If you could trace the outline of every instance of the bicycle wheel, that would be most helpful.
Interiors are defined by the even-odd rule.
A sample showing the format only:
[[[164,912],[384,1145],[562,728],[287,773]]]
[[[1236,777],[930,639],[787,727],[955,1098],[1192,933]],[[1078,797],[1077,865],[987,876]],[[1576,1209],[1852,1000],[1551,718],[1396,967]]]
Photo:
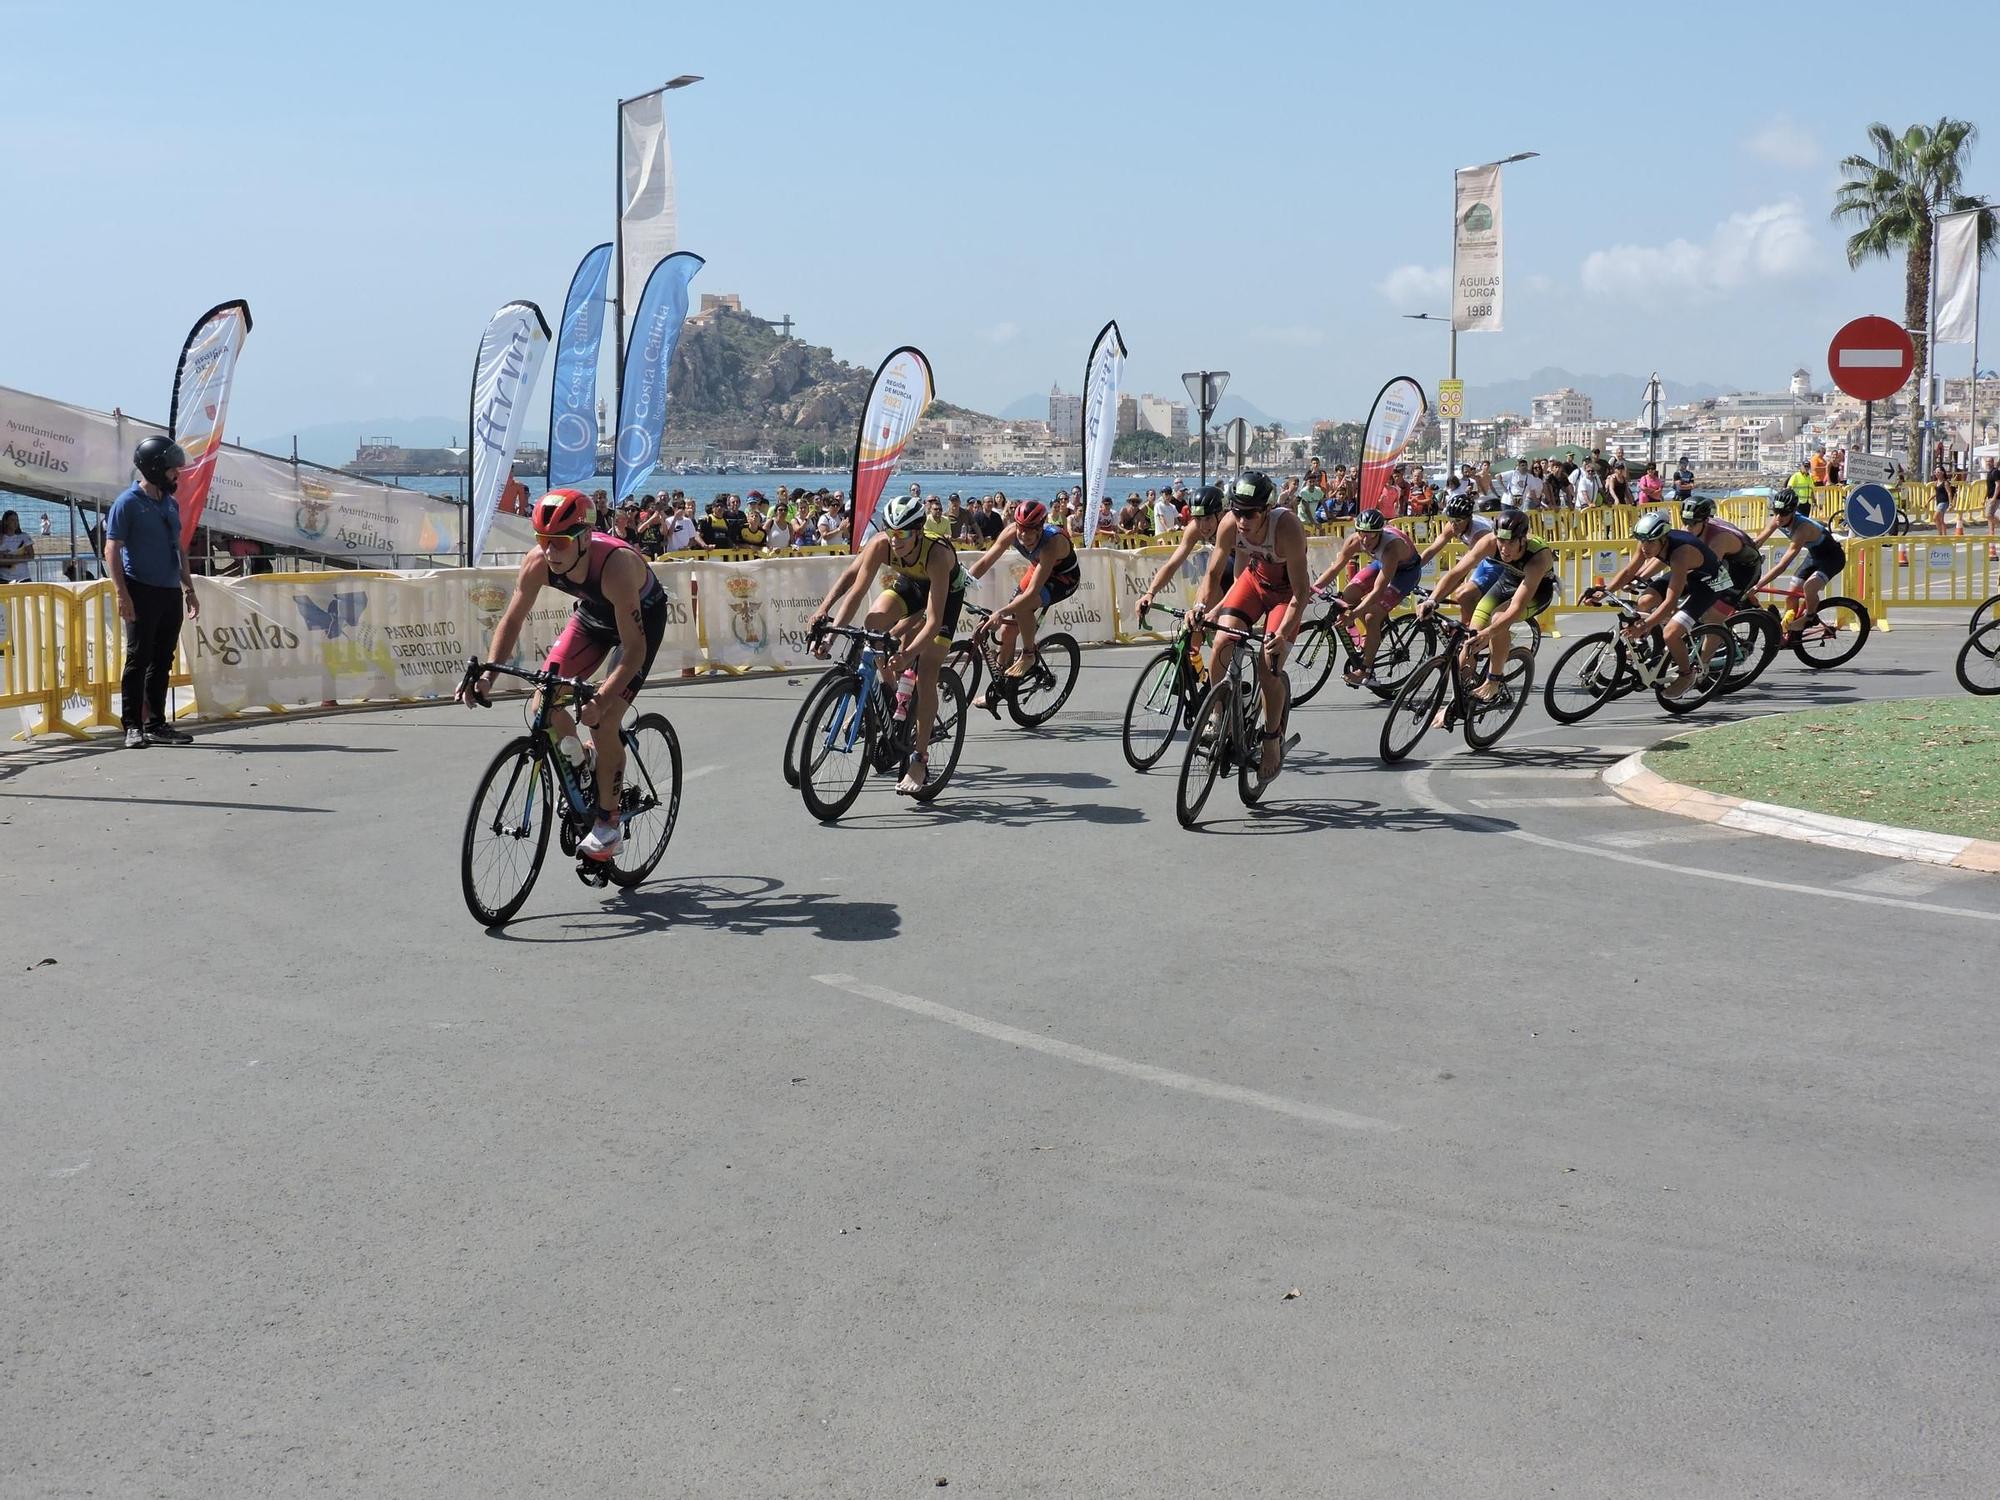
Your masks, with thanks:
[[[954,670],[944,666],[939,673],[937,688],[937,704],[927,748],[930,760],[929,775],[923,790],[916,794],[916,801],[927,802],[934,799],[949,781],[960,758],[966,734],[968,698],[961,681]],[[946,746],[947,753],[941,769],[938,763],[939,746]]]
[[[1239,798],[1245,806],[1255,806],[1273,779],[1262,776],[1262,733],[1265,727],[1265,707],[1261,688],[1257,687],[1245,698],[1242,710],[1242,727],[1241,742],[1245,750],[1237,765]],[[1282,736],[1289,717],[1289,698],[1279,729]]]
[[[1069,634],[1055,633],[1039,639],[1036,647],[1037,661],[1017,684],[1008,702],[1009,715],[1022,727],[1036,727],[1048,721],[1064,704],[1075,686],[1080,667],[1080,655],[1076,641]]]
[[[533,737],[521,736],[507,743],[495,756],[477,786],[468,811],[461,849],[462,891],[470,914],[485,927],[498,927],[513,918],[532,888],[546,853],[551,823],[553,791],[550,769],[537,753]]]
[[[839,672],[829,671],[819,676],[801,703],[787,736],[784,754],[784,774],[787,784],[795,789],[799,786],[799,751],[805,728],[820,697],[839,689]]]
[[[1682,716],[1705,705],[1723,691],[1736,663],[1735,642],[1726,625],[1704,623],[1688,634],[1689,667],[1694,681],[1678,698],[1668,697],[1665,690],[1671,678],[1661,681],[1655,688],[1656,701],[1669,715]]]
[[[800,751],[800,792],[807,809],[822,821],[836,821],[856,800],[875,753],[878,726],[864,699],[860,675],[844,670],[839,673],[840,689],[821,698],[806,728]]]
[[[1374,667],[1377,682],[1372,690],[1376,697],[1385,701],[1392,700],[1415,671],[1437,651],[1437,628],[1429,621],[1419,621],[1413,613],[1390,620],[1378,641]]]
[[[1846,596],[1830,596],[1820,600],[1815,618],[1795,621],[1792,648],[1799,660],[1816,669],[1825,669],[1844,664],[1861,650],[1872,628],[1872,619],[1864,604]]]
[[[1775,619],[1767,610],[1738,610],[1725,622],[1734,642],[1737,654],[1737,663],[1722,687],[1723,694],[1733,694],[1746,689],[1758,680],[1774,658],[1781,644],[1781,633]]]
[[[1226,677],[1204,691],[1190,720],[1188,739],[1176,795],[1176,816],[1182,828],[1193,828],[1201,810],[1229,758],[1235,725],[1230,699],[1230,680]]]
[[[1982,696],[2000,695],[2000,618],[1989,621],[1978,633],[1969,636],[1960,648],[1955,666],[1957,678],[1967,692]]]
[[[1184,713],[1185,700],[1180,690],[1180,665],[1175,648],[1163,648],[1148,659],[1133,687],[1124,716],[1122,741],[1125,758],[1134,769],[1144,772],[1158,762],[1169,746]]]
[[[1526,648],[1532,654],[1538,652],[1544,633],[1538,616],[1531,616],[1526,622],[1529,639]]]
[[[1968,623],[1968,634],[1977,634],[1986,624],[1995,619],[2000,619],[2000,595],[1995,595],[1981,603],[1973,612]]]
[[[1450,679],[1451,659],[1449,653],[1432,656],[1407,678],[1385,717],[1379,738],[1379,752],[1384,763],[1395,764],[1406,758],[1430,729],[1452,688]]]
[[[977,697],[984,670],[984,658],[979,648],[967,637],[952,644],[942,666],[952,670],[959,678],[969,703]]]
[[[1582,638],[1559,657],[1549,675],[1544,690],[1545,709],[1551,719],[1566,725],[1582,721],[1610,700],[1626,672],[1623,652],[1613,632],[1601,632]]]
[[[635,887],[651,874],[664,854],[676,824],[682,788],[682,760],[677,736],[669,720],[663,714],[649,713],[638,718],[630,728],[620,794],[623,843],[620,854],[611,861],[606,872],[610,880],[621,887]]]
[[[1501,677],[1499,698],[1491,702],[1482,701],[1475,695],[1468,695],[1464,734],[1467,745],[1476,750],[1489,749],[1503,737],[1519,718],[1533,689],[1535,659],[1531,648],[1517,646],[1511,652]]]
[[[1320,691],[1330,676],[1338,650],[1330,625],[1324,619],[1304,625],[1285,664],[1285,673],[1291,685],[1291,703],[1294,707],[1304,704]]]

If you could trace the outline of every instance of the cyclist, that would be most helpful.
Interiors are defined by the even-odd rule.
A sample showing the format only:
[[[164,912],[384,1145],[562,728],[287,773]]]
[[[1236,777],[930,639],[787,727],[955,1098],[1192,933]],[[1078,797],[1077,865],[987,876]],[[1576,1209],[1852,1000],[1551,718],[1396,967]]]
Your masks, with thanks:
[[[1282,737],[1288,706],[1288,686],[1281,670],[1286,652],[1296,639],[1311,592],[1303,526],[1294,512],[1272,506],[1275,489],[1267,474],[1254,470],[1238,478],[1230,498],[1230,513],[1221,520],[1213,549],[1189,623],[1193,629],[1211,621],[1219,626],[1209,665],[1211,682],[1228,670],[1242,635],[1232,628],[1262,625],[1269,639],[1257,662],[1267,727],[1262,733],[1261,770],[1266,782],[1280,773],[1283,752]],[[1230,563],[1241,553],[1242,563],[1225,592],[1224,582]]]
[[[1693,683],[1686,636],[1718,602],[1715,587],[1722,565],[1712,549],[1690,532],[1673,528],[1664,511],[1642,513],[1633,526],[1634,554],[1608,584],[1586,590],[1580,602],[1589,603],[1634,580],[1644,579],[1638,600],[1646,613],[1624,629],[1627,638],[1635,641],[1659,627],[1677,674],[1661,691],[1669,698],[1680,697]]]
[[[1331,564],[1313,583],[1314,591],[1325,591],[1348,564],[1366,555],[1369,560],[1337,595],[1341,611],[1355,613],[1363,628],[1360,662],[1350,664],[1343,675],[1350,686],[1376,687],[1373,663],[1383,625],[1398,602],[1420,583],[1424,562],[1414,542],[1400,530],[1387,527],[1381,510],[1363,510],[1356,516],[1354,531],[1343,541]]]
[[[1683,501],[1682,512],[1685,529],[1710,548],[1722,562],[1729,583],[1720,600],[1736,607],[1747,607],[1754,603],[1754,592],[1763,571],[1763,558],[1760,548],[1747,533],[1715,517],[1716,505],[1712,497],[1695,497]]]
[[[1752,542],[1759,548],[1776,534],[1782,531],[1788,544],[1776,562],[1755,586],[1768,587],[1794,557],[1804,553],[1795,574],[1804,591],[1803,617],[1815,616],[1823,587],[1843,570],[1846,560],[1844,548],[1824,524],[1805,515],[1796,494],[1784,488],[1773,493],[1769,503],[1771,520]],[[1785,623],[1788,638],[1799,615],[1795,615]]]
[[[667,624],[667,594],[636,548],[620,538],[594,530],[592,502],[578,489],[557,489],[542,495],[532,507],[531,522],[537,540],[523,559],[512,597],[493,631],[487,659],[507,662],[540,590],[546,585],[578,601],[544,663],[546,671],[573,678],[588,678],[615,647],[618,656],[602,687],[576,716],[592,736],[598,818],[577,853],[595,862],[613,859],[622,849],[620,802],[625,751],[619,732],[625,713],[644,685]],[[455,697],[473,706],[489,706],[494,677],[490,671]],[[550,716],[562,740],[576,734],[576,721],[560,706]]]
[[[1075,593],[1080,584],[1080,562],[1073,542],[1063,529],[1050,523],[1048,506],[1025,498],[1015,504],[1009,522],[989,548],[966,569],[972,580],[982,579],[1010,547],[1030,563],[1013,600],[984,619],[974,633],[976,640],[992,629],[999,631],[998,672],[983,695],[979,706],[996,715],[1002,688],[997,676],[1005,675],[1015,686],[1034,658],[1036,631],[1041,613]],[[1016,669],[1018,643],[1020,666]]]
[[[899,646],[887,665],[893,675],[913,668],[917,675],[913,755],[896,792],[911,797],[922,791],[928,780],[927,748],[936,710],[938,672],[963,606],[967,579],[949,539],[925,534],[926,505],[915,486],[911,493],[888,500],[879,510],[880,526],[862,545],[816,609],[809,630],[815,654],[823,658],[831,653],[818,628],[829,621],[845,627],[857,612],[884,566],[892,573],[863,622],[868,630],[889,633]]]
[[[1226,504],[1222,489],[1212,484],[1205,487],[1189,501],[1188,521],[1182,528],[1179,542],[1154,575],[1136,602],[1141,613],[1150,608],[1158,592],[1170,582],[1199,547],[1212,545],[1216,541]],[[1225,560],[1225,586],[1233,581],[1233,560]]]
[[[1435,609],[1439,600],[1455,600],[1466,608],[1466,594],[1453,594],[1462,581],[1480,592],[1471,604],[1468,622],[1474,631],[1464,642],[1460,659],[1469,672],[1481,651],[1486,653],[1490,671],[1473,692],[1484,701],[1500,694],[1499,679],[1511,657],[1513,625],[1542,615],[1554,602],[1558,581],[1554,566],[1556,554],[1544,540],[1531,536],[1529,518],[1523,510],[1510,506],[1498,512],[1490,526],[1439,581],[1432,598],[1419,607],[1420,615]],[[1492,663],[1500,663],[1501,673],[1491,671]]]
[[[1448,496],[1442,508],[1443,522],[1436,537],[1421,551],[1420,562],[1428,567],[1451,542],[1461,542],[1469,549],[1492,532],[1492,521],[1474,514],[1472,495],[1469,491]],[[1459,593],[1454,601],[1461,606],[1461,620],[1469,625],[1477,601],[1499,575],[1498,561],[1489,555],[1475,565],[1469,582]]]

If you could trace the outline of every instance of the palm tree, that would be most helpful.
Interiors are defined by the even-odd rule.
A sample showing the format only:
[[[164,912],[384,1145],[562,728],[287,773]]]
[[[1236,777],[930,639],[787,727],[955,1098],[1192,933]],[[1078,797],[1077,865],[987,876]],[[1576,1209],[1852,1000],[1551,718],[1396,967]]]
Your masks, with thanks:
[[[1971,121],[1940,118],[1934,126],[1912,124],[1900,137],[1878,121],[1867,128],[1875,156],[1851,155],[1839,163],[1845,178],[1837,192],[1832,219],[1856,222],[1861,226],[1846,241],[1846,257],[1851,268],[1877,256],[1889,260],[1900,246],[1905,256],[1905,326],[1912,331],[1918,372],[1925,370],[1925,327],[1929,296],[1934,222],[1937,215],[1984,207],[1982,200],[1961,193],[1963,163],[1978,135]],[[1991,253],[1995,228],[1993,212],[1982,211],[1979,222],[1980,254]],[[1912,421],[1908,458],[1911,471],[1919,471],[1923,440],[1917,421]]]

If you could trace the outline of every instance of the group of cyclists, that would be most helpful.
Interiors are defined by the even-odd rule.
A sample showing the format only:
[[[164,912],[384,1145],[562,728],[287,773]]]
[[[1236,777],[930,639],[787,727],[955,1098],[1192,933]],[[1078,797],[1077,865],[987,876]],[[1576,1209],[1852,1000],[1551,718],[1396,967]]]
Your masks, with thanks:
[[[1208,641],[1206,667],[1210,682],[1228,671],[1235,652],[1256,633],[1263,779],[1280,773],[1290,701],[1284,666],[1312,605],[1322,600],[1358,643],[1344,674],[1353,687],[1376,687],[1375,660],[1386,622],[1446,547],[1464,547],[1417,607],[1420,618],[1450,608],[1466,630],[1461,659],[1484,700],[1502,691],[1498,676],[1476,667],[1511,660],[1514,631],[1549,611],[1557,598],[1556,554],[1520,508],[1476,516],[1469,494],[1447,499],[1437,534],[1424,546],[1373,509],[1361,512],[1328,567],[1311,576],[1304,526],[1265,473],[1253,471],[1197,494],[1178,542],[1137,600],[1142,613],[1204,545],[1211,550],[1183,627]],[[913,751],[896,791],[917,797],[927,786],[940,673],[972,584],[1012,553],[1027,565],[1013,599],[978,623],[974,639],[994,634],[999,671],[979,705],[989,709],[1034,659],[1039,617],[1078,589],[1082,568],[1074,543],[1039,500],[1018,501],[991,547],[962,563],[950,539],[926,533],[927,507],[916,485],[882,504],[877,523],[817,606],[809,635],[816,656],[828,656],[826,626],[847,627],[865,607],[864,627],[890,640],[889,673],[915,675]],[[584,494],[563,488],[542,496],[531,510],[535,538],[490,643],[491,659],[507,659],[540,591],[547,586],[576,598],[575,610],[548,657],[548,670],[584,678],[616,649],[617,658],[603,687],[579,712],[594,752],[599,821],[578,849],[584,859],[609,860],[619,851],[620,728],[651,667],[665,629],[665,595],[638,549],[596,529]],[[1584,592],[1580,604],[1631,586],[1639,610],[1623,628],[1632,640],[1660,632],[1676,674],[1662,692],[1677,698],[1694,680],[1687,635],[1772,583],[1794,561],[1807,615],[1846,562],[1843,545],[1787,488],[1771,497],[1769,523],[1755,536],[1718,518],[1711,498],[1687,499],[1679,528],[1661,511],[1647,512],[1633,526],[1633,553],[1613,578]],[[458,696],[483,706],[494,680],[488,672]],[[1767,567],[1765,548],[1778,536],[1785,546]],[[560,732],[575,732],[567,714],[558,714]]]

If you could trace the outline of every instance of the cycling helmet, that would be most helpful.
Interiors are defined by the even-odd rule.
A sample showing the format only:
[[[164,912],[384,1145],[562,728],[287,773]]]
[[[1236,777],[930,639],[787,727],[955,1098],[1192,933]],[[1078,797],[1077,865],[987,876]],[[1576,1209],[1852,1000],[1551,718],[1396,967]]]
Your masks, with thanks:
[[[1257,512],[1268,508],[1272,500],[1274,487],[1269,477],[1261,471],[1250,471],[1237,478],[1230,500],[1231,510],[1239,512]]]
[[[1682,502],[1682,515],[1684,524],[1692,526],[1706,521],[1714,516],[1716,507],[1714,499],[1710,497],[1694,497]]]
[[[1189,501],[1190,517],[1199,517],[1220,514],[1226,507],[1225,495],[1219,486],[1211,484],[1204,487]]]
[[[1505,541],[1522,541],[1528,537],[1530,526],[1529,519],[1525,512],[1517,508],[1508,507],[1503,509],[1494,517],[1493,530],[1497,539]]]
[[[1385,521],[1380,510],[1368,509],[1359,512],[1355,518],[1355,528],[1358,533],[1378,533],[1384,531]]]
[[[1049,515],[1048,507],[1040,502],[1025,498],[1014,505],[1011,517],[1012,522],[1020,532],[1039,532],[1044,526]]]
[[[1780,489],[1773,493],[1769,501],[1769,513],[1775,516],[1784,516],[1794,514],[1799,509],[1797,496],[1790,489]]]
[[[154,435],[143,439],[134,450],[133,465],[143,478],[168,494],[173,493],[176,484],[167,476],[167,470],[184,467],[188,461],[185,450],[170,438],[162,435]]]
[[[1632,537],[1641,543],[1663,540],[1671,528],[1668,517],[1662,512],[1650,511],[1640,516],[1633,525]]]
[[[1453,495],[1446,500],[1443,507],[1444,514],[1449,518],[1462,520],[1470,518],[1474,511],[1473,501],[1470,495]]]
[[[921,526],[926,518],[926,508],[923,500],[919,494],[904,494],[890,499],[883,506],[880,513],[881,524],[884,529],[890,531],[903,531]]]
[[[579,490],[565,488],[548,491],[536,501],[532,509],[531,526],[536,533],[546,536],[567,534],[590,528],[593,523],[593,510],[587,497]]]

